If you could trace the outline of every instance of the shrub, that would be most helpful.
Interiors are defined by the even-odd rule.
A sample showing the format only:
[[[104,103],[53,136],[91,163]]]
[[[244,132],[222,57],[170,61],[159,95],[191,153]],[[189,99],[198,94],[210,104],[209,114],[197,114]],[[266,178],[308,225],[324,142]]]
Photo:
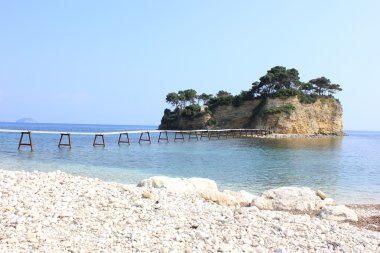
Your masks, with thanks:
[[[296,92],[298,91],[292,88],[288,88],[286,89],[281,89],[276,92],[273,96],[275,97],[284,99],[292,96],[296,96],[298,92]]]
[[[316,102],[318,98],[318,96],[314,94],[308,94],[301,92],[299,92],[298,97],[298,99],[301,103],[306,104],[311,104]]]
[[[295,106],[292,104],[288,103],[281,106],[275,107],[274,107],[264,110],[260,111],[259,115],[262,117],[266,117],[270,115],[281,113],[285,113],[289,115],[291,114],[291,112],[295,110]]]
[[[211,126],[216,124],[216,120],[214,118],[210,118],[207,122],[206,124],[207,126]]]

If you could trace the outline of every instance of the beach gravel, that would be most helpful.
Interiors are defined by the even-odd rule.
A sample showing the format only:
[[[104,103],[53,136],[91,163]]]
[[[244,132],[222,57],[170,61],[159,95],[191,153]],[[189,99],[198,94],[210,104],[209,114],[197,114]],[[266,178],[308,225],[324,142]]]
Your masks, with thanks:
[[[97,179],[75,176],[59,172],[44,173],[40,172],[21,172],[0,170],[0,252],[379,252],[380,233],[355,226],[349,223],[323,219],[305,214],[294,214],[282,211],[260,210],[256,207],[223,206],[206,200],[195,193],[178,193],[156,188],[149,189],[114,183],[107,183]]]

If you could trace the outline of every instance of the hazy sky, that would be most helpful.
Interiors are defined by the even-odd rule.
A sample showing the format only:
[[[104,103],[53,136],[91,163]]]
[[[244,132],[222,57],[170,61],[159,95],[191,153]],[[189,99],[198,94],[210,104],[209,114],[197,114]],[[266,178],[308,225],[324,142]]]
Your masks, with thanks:
[[[41,122],[127,124],[147,124],[158,125],[165,107],[165,95],[169,92],[192,87],[199,92],[214,93],[222,89],[237,93],[246,90],[272,67],[278,65],[298,69],[303,81],[324,75],[342,86],[344,91],[338,95],[344,107],[344,129],[349,130],[380,130],[380,88],[378,76],[380,64],[380,1],[220,1],[62,1],[12,1],[0,0],[0,121],[13,121],[25,117],[31,117]]]

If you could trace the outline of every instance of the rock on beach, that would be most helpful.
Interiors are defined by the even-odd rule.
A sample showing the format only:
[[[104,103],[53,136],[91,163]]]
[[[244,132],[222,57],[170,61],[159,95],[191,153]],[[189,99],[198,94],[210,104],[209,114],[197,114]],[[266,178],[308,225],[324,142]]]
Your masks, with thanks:
[[[356,213],[354,211],[343,205],[339,205],[337,206],[329,206],[325,207],[320,211],[319,215],[323,218],[331,220],[342,221],[358,221],[358,217]]]
[[[281,210],[296,211],[307,212],[319,210],[324,206],[333,204],[333,200],[329,199],[324,195],[324,200],[319,196],[318,191],[316,192],[307,187],[282,187],[278,188],[265,191],[261,196],[255,199],[253,204],[260,209],[273,210]]]
[[[44,173],[40,172],[21,172],[0,170],[0,252],[176,252],[379,252],[380,233],[356,227],[348,223],[302,214],[294,214],[283,211],[261,210],[254,206],[247,207],[223,205],[205,199],[197,192],[176,192],[161,188],[134,187],[116,183],[107,183],[96,179],[70,175],[61,172]]]
[[[165,189],[172,192],[189,193],[197,193],[206,200],[214,202],[221,205],[234,206],[238,205],[243,206],[249,206],[251,203],[257,196],[251,194],[245,191],[241,191],[237,192],[226,190],[222,192],[219,191],[216,182],[212,180],[204,178],[173,178],[162,176],[156,176],[143,180],[137,184],[138,187],[155,188]]]

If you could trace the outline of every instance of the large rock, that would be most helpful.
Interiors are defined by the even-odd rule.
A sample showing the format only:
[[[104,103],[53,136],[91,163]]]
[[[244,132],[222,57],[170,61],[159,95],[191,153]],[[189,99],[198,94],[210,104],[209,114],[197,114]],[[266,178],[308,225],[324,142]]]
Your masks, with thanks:
[[[237,192],[226,190],[222,192],[218,191],[217,185],[215,181],[209,179],[201,178],[173,178],[162,176],[157,176],[147,179],[143,180],[136,186],[140,187],[159,188],[163,188],[173,192],[190,193],[197,193],[206,200],[214,202],[221,205],[236,206],[236,205],[245,206],[249,206],[252,202],[257,197],[245,191],[241,191]]]
[[[206,200],[214,202],[221,205],[234,206],[238,205],[243,206],[250,206],[251,203],[257,196],[251,194],[245,191],[233,192],[235,191],[232,191],[226,190],[222,192],[216,191],[203,191],[199,193],[201,197],[202,197]]]
[[[281,187],[279,188],[273,189],[265,191],[262,195],[254,200],[253,204],[260,209],[275,210],[303,211],[311,211],[318,210],[323,207],[330,203],[331,201],[325,203],[319,196],[317,196],[316,192],[306,187]]]
[[[347,220],[352,221],[358,221],[358,217],[355,211],[354,211],[343,205],[340,205],[336,206],[327,206],[323,208],[322,209],[319,214],[320,217],[325,219],[339,221],[343,221]]]
[[[192,192],[213,191],[218,191],[217,185],[215,181],[209,179],[203,178],[173,178],[162,176],[156,176],[140,181],[137,186],[139,187],[162,188],[175,192],[186,192],[188,193]]]

